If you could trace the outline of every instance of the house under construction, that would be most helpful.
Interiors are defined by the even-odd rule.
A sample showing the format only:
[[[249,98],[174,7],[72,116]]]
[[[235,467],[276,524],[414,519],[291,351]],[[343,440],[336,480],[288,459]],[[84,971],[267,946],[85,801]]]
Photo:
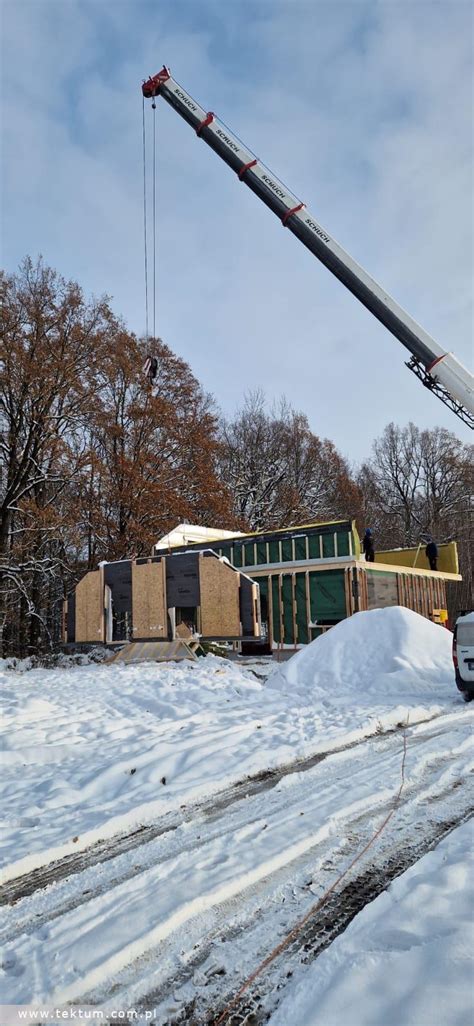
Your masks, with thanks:
[[[262,636],[260,644],[244,645],[244,650],[271,652],[274,648],[304,646],[336,623],[358,611],[397,605],[405,606],[436,622],[447,622],[446,582],[460,580],[456,542],[438,546],[438,571],[430,570],[423,546],[375,552],[375,563],[366,562],[362,556],[360,539],[354,520],[338,520],[247,534],[222,534],[220,540],[213,534],[212,547],[216,553],[247,574],[259,584]],[[157,544],[157,552],[167,546],[173,552],[202,549],[209,541],[199,539],[199,529],[182,525]]]
[[[456,542],[438,546],[438,571],[431,571],[423,547],[376,552],[373,564],[361,558],[361,544],[354,520],[339,520],[247,534],[181,525],[157,543],[152,556],[104,564],[84,577],[65,603],[64,640],[69,643],[116,643],[198,637],[202,639],[235,642],[243,652],[271,652],[276,648],[294,648],[308,643],[339,621],[359,611],[394,605],[405,606],[439,623],[447,620],[446,582],[460,580]]]

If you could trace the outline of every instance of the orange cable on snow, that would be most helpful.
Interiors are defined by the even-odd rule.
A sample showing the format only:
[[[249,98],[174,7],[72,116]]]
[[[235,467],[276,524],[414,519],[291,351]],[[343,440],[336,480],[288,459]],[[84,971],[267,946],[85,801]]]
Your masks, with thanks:
[[[393,807],[377,830],[364,847],[320,898],[282,941],[277,945],[244,982],[235,996],[224,1009],[213,1026],[221,1026],[224,1022],[225,1018],[236,1006],[243,995],[257,978],[296,937],[310,918],[318,912],[338,885],[347,875],[357,862],[363,857],[385,828],[394,814],[398,806],[405,783],[405,769],[407,745],[406,731],[403,733],[403,751],[401,769],[401,783],[393,803]]]

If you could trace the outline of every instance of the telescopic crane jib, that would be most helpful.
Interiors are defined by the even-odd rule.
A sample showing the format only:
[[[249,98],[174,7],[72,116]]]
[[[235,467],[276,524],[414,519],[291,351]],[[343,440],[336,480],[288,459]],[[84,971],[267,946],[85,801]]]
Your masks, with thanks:
[[[160,72],[143,83],[142,90],[144,98],[163,97],[213,150],[235,171],[240,179],[280,218],[282,223],[337,277],[408,350],[411,355],[406,365],[415,373],[426,387],[433,392],[467,424],[474,429],[474,377],[450,352],[445,352],[431,336],[420,327],[387,293],[328,233],[297,197],[288,192],[287,188],[218,119],[214,113],[205,111],[171,76],[165,65]]]

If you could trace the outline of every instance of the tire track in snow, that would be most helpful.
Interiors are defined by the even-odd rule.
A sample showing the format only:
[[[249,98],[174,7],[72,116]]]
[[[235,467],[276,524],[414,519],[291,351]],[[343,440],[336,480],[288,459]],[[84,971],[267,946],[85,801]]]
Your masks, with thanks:
[[[152,841],[191,822],[201,815],[208,816],[219,813],[242,800],[274,788],[285,777],[310,770],[319,763],[342,752],[350,751],[375,740],[381,740],[403,729],[405,725],[400,723],[395,727],[380,731],[375,727],[374,732],[354,741],[319,752],[300,760],[267,771],[263,771],[239,781],[208,799],[203,801],[181,806],[179,811],[168,813],[155,822],[118,836],[99,841],[84,850],[47,863],[31,871],[9,880],[0,887],[0,905],[10,905],[36,892],[73,875],[79,874],[90,867],[97,866],[148,844]],[[411,726],[430,724],[440,720],[440,733],[444,732],[442,725],[452,720],[462,722],[465,709],[458,712],[442,713],[414,721]]]
[[[350,852],[360,844],[361,833],[390,806],[394,782],[399,774],[400,752],[399,736],[379,736],[351,751],[340,752],[292,780],[280,777],[280,787],[225,808],[218,817],[214,810],[195,823],[153,842],[149,847],[149,865],[137,867],[135,891],[125,889],[109,876],[115,870],[111,862],[101,868],[101,896],[83,895],[84,911],[77,905],[77,894],[67,894],[67,887],[85,886],[91,867],[80,876],[26,899],[9,910],[7,927],[16,929],[24,963],[28,963],[28,932],[37,937],[43,922],[54,922],[50,933],[43,934],[51,958],[56,944],[66,944],[68,959],[75,961],[74,943],[85,923],[96,922],[102,931],[111,932],[115,947],[92,972],[84,965],[72,989],[78,997],[77,983],[89,991],[88,1001],[103,1001],[114,987],[127,990],[125,1005],[150,992],[150,965],[159,965],[162,978],[158,986],[176,988],[179,963],[193,958],[191,939],[202,949],[204,935],[222,934],[231,915],[236,931],[234,943],[245,945],[241,963],[246,963],[248,937],[241,927],[254,903],[259,918],[264,922],[267,905],[281,913],[281,904],[274,895],[281,889],[309,894],[305,882],[326,863],[328,871],[336,875],[328,860],[339,866],[345,855],[344,843]],[[419,818],[419,802],[429,802],[432,817],[436,797],[447,793],[451,819],[454,792],[459,815],[464,794],[457,786],[466,768],[465,750],[468,725],[464,717],[448,717],[443,747],[439,745],[440,724],[412,727],[408,731],[413,760],[405,794],[408,803],[397,811],[408,824],[402,836],[410,841]],[[183,890],[201,863],[206,883],[204,906],[194,911],[183,906],[184,919],[162,931],[158,950],[152,931],[133,937],[126,915],[129,901],[139,899],[136,910],[158,902],[151,923],[164,921],[158,903],[166,899],[167,878]],[[230,896],[223,900],[218,853],[234,848],[238,851],[229,876]],[[124,902],[123,922],[119,941],[114,933],[113,919],[119,901]],[[255,879],[251,880],[241,860],[246,848],[252,852]],[[266,936],[278,936],[280,921],[266,926]],[[387,787],[377,790],[377,773],[388,777]],[[286,839],[299,834],[303,842],[300,850]],[[69,916],[60,903],[68,897],[73,902]],[[392,841],[399,850],[401,834],[394,828]],[[272,847],[257,847],[272,832]],[[349,798],[344,797],[345,779],[351,781]],[[181,952],[184,921],[186,958]],[[252,945],[253,969],[259,957]],[[59,931],[53,925],[57,918]],[[271,858],[280,851],[279,859]]]
[[[449,819],[438,824],[417,844],[406,844],[392,851],[391,855],[383,859],[379,859],[369,868],[365,867],[339,891],[335,892],[313,920],[306,924],[300,935],[275,962],[270,975],[259,980],[229,1016],[224,1026],[263,1026],[274,1012],[283,996],[286,981],[293,976],[299,965],[310,964],[342,933],[365,906],[375,900],[397,878],[431,850],[454,829],[474,815],[474,806],[459,819]],[[229,993],[223,998],[222,994],[217,994],[210,1000],[201,996],[190,1002],[178,1014],[160,1021],[161,1026],[176,1026],[181,1023],[191,1026],[216,1026],[234,994]],[[143,1007],[147,1006],[146,998]]]
[[[182,951],[179,966],[174,976],[159,986],[137,996],[137,986],[130,986],[123,995],[117,981],[113,986],[115,1004],[140,1010],[155,1009],[154,1024],[161,1026],[215,1026],[244,980],[268,953],[268,937],[280,941],[306,912],[308,904],[304,892],[310,889],[311,880],[304,885],[286,884],[291,899],[285,903],[286,919],[267,913],[272,899],[248,906],[245,915],[228,918],[231,908],[224,905],[220,909],[225,925],[214,926],[208,937],[193,946],[195,950]],[[225,1026],[263,1026],[277,1006],[282,996],[286,982],[302,964],[310,963],[342,933],[357,914],[421,857],[436,846],[443,837],[474,814],[474,805],[448,818],[430,823],[422,838],[410,842],[407,833],[378,854],[373,864],[366,857],[358,873],[355,868],[347,882],[333,893],[317,914],[229,1014]],[[87,999],[106,1006],[110,992],[87,995]],[[343,854],[332,852],[327,866],[321,867],[334,877],[333,856]],[[346,858],[355,853],[352,848],[343,851]],[[128,970],[128,977],[138,970],[133,964]],[[151,952],[147,955],[148,963],[154,959]],[[449,789],[443,797],[450,800]],[[238,966],[238,971],[228,970],[232,966]]]

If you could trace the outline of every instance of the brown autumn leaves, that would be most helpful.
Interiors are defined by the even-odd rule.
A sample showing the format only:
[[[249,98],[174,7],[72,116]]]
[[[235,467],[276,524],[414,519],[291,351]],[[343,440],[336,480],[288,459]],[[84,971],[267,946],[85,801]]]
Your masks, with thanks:
[[[28,653],[57,641],[62,597],[82,574],[101,560],[148,554],[157,538],[180,522],[218,525],[230,530],[278,527],[311,519],[356,516],[362,525],[367,504],[371,515],[395,528],[398,519],[406,535],[406,513],[387,507],[385,487],[376,511],[373,506],[378,489],[366,468],[354,475],[332,443],[313,434],[304,414],[296,412],[283,400],[269,412],[260,392],[248,396],[234,420],[223,422],[213,398],[204,392],[188,365],[158,339],[151,346],[131,333],[113,313],[107,299],[87,299],[77,283],[67,281],[41,261],[25,260],[16,274],[2,276],[2,314],[0,404],[1,425],[0,534],[0,629],[3,653]],[[158,360],[158,377],[153,391],[143,378],[142,367],[150,347]],[[458,440],[446,432],[449,451],[465,452]]]

